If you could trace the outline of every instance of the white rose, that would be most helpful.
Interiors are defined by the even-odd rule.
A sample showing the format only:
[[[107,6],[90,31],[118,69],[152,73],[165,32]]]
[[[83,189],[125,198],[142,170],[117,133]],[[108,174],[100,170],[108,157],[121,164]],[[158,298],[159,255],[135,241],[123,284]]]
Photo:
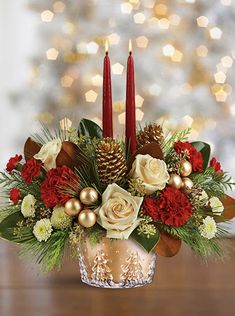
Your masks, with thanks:
[[[62,146],[62,143],[60,139],[55,139],[42,146],[39,152],[35,155],[34,154],[34,158],[43,162],[46,170],[49,170],[53,168],[56,168],[56,159],[61,150]]]
[[[169,175],[167,169],[166,163],[162,160],[154,158],[148,154],[144,155],[140,154],[138,154],[135,159],[134,163],[133,163],[131,172],[131,176],[135,178],[138,178],[143,181],[143,184],[145,187],[147,194],[151,194],[158,190],[163,190],[165,187],[169,179]]]
[[[210,198],[209,202],[211,209],[212,207],[212,212],[216,215],[220,216],[223,212],[224,211],[224,207],[222,203],[219,199],[220,198],[215,197],[211,197],[213,198]]]
[[[130,235],[133,231],[139,224],[141,220],[138,217],[138,213],[140,209],[143,199],[142,197],[136,197],[131,195],[131,194],[114,183],[109,185],[108,186],[102,196],[102,203],[100,207],[96,210],[98,217],[98,222],[101,226],[107,230],[106,238],[124,239],[128,239]]]
[[[34,196],[30,194],[26,195],[28,196],[25,196],[22,202],[21,208],[21,212],[25,218],[32,217],[36,216],[35,215],[35,206],[36,200]]]
[[[50,238],[52,231],[53,231],[51,223],[49,219],[48,219],[45,218],[38,221],[37,221],[33,229],[33,234],[34,234],[36,238],[39,242],[46,241]]]

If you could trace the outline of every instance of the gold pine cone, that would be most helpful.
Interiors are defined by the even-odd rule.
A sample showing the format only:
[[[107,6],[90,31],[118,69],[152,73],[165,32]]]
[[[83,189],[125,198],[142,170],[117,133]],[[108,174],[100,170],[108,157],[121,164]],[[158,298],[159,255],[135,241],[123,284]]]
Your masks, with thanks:
[[[140,148],[146,144],[152,143],[156,143],[162,146],[164,141],[163,131],[161,126],[155,123],[147,125],[143,130],[142,130],[138,133],[137,138],[138,147]]]
[[[113,183],[120,183],[126,175],[127,171],[127,167],[124,155],[122,150],[119,144],[110,138],[104,138],[98,145],[96,151],[97,164],[98,172],[100,180],[103,185],[107,185]]]

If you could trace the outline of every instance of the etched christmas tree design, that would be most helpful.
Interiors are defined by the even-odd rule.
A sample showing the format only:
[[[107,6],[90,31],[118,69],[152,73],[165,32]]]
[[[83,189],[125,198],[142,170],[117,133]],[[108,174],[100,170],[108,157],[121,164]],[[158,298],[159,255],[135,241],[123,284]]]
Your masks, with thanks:
[[[141,281],[139,280],[143,279],[143,274],[141,262],[140,258],[137,252],[132,252],[126,261],[126,264],[122,266],[123,273],[122,274],[122,278],[125,283],[133,281]]]
[[[99,250],[94,259],[94,264],[92,267],[92,279],[96,281],[103,282],[109,282],[113,280],[112,273],[111,275],[111,270],[108,265],[108,261],[109,261],[102,250]]]

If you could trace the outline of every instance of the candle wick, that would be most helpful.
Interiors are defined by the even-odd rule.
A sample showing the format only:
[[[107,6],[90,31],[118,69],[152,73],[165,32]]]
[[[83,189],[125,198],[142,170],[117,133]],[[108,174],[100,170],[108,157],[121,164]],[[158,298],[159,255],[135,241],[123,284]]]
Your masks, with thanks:
[[[107,52],[106,50],[105,55],[108,56],[108,51]]]

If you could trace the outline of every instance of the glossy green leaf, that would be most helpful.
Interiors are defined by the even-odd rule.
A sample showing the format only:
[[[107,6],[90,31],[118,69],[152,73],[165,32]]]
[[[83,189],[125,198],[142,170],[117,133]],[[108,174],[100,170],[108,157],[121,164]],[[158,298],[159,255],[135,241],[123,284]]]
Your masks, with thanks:
[[[202,153],[203,159],[204,160],[203,165],[203,169],[204,171],[207,167],[210,159],[211,151],[210,145],[204,142],[203,142],[197,141],[199,142],[192,142],[191,145],[198,151]]]
[[[152,236],[149,236],[149,239],[148,236],[142,233],[139,233],[138,228],[134,230],[134,231],[131,235],[131,237],[139,243],[147,252],[151,252],[157,244],[160,238],[160,233],[158,229],[157,230],[156,234]]]
[[[12,241],[16,240],[15,239],[15,237],[13,234],[13,229],[17,227],[16,225],[17,223],[18,222],[24,219],[23,215],[21,213],[17,212],[18,213],[14,213],[4,219],[0,224],[0,237],[7,240]]]
[[[80,122],[78,129],[78,136],[87,136],[91,138],[95,138],[102,139],[102,129],[94,122],[90,120],[86,119],[82,119]]]

